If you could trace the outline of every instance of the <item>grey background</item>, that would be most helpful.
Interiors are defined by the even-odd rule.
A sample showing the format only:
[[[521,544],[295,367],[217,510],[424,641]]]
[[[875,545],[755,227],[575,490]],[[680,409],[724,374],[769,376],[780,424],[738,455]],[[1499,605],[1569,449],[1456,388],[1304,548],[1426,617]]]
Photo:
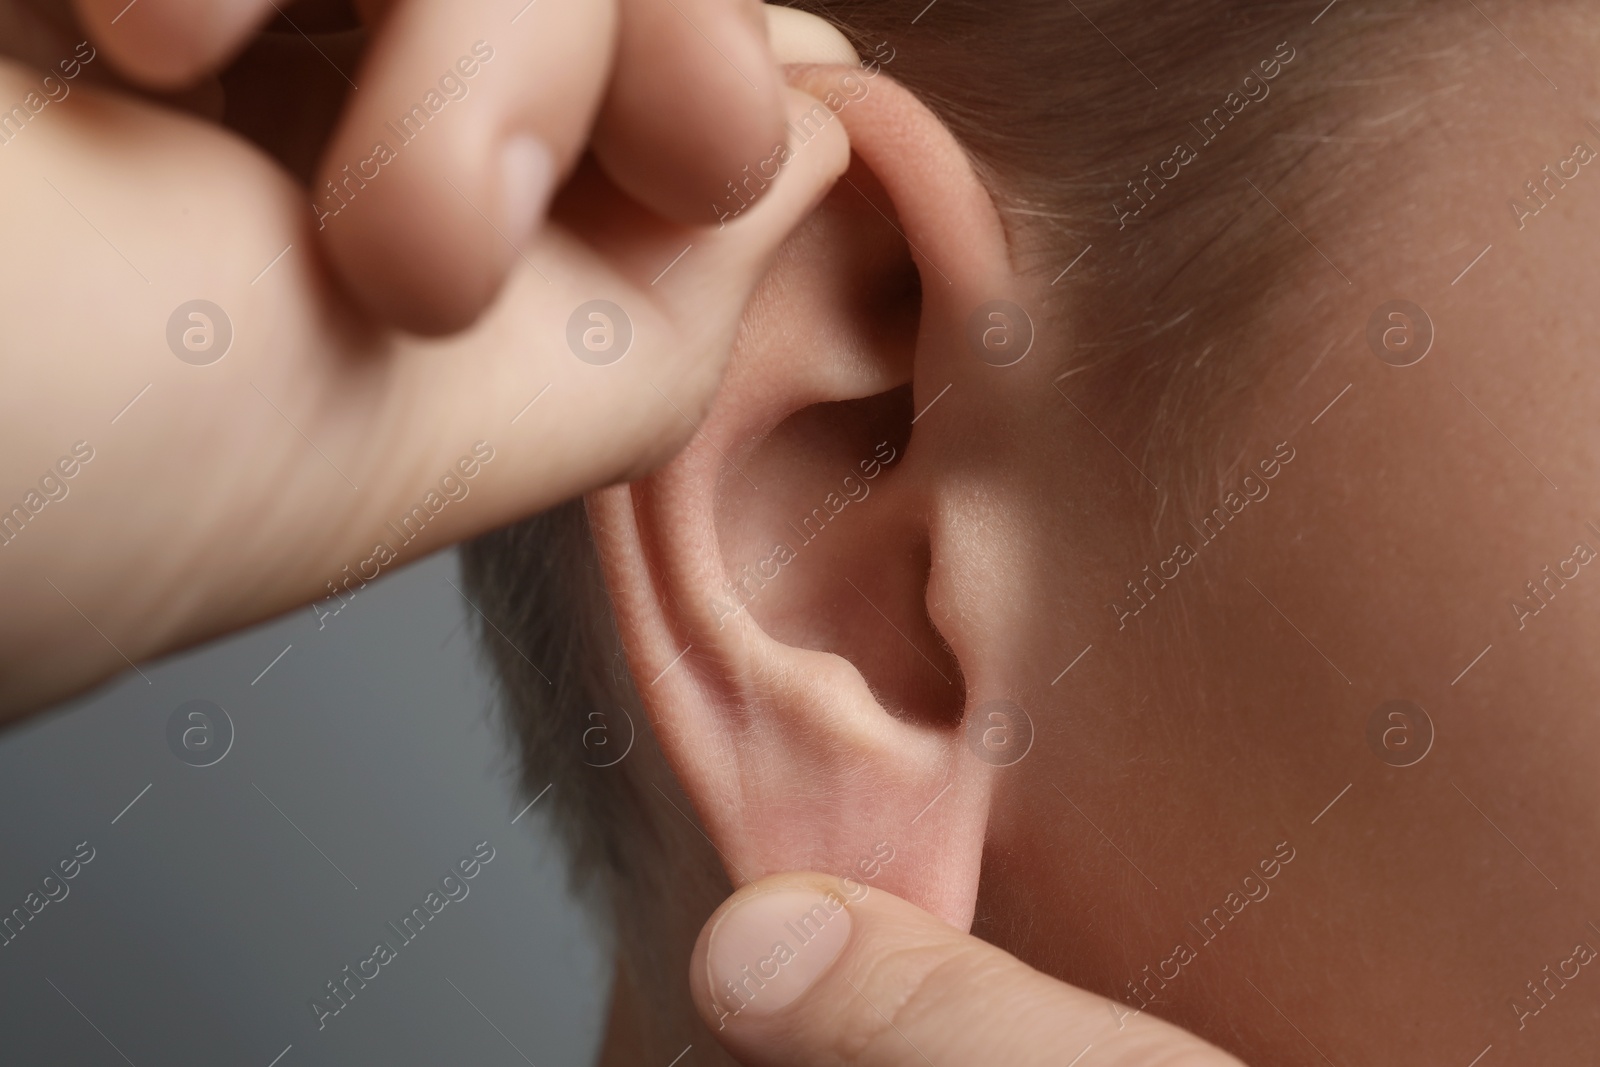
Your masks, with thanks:
[[[364,1064],[582,1065],[593,1062],[610,978],[605,953],[574,899],[540,808],[514,792],[514,759],[491,709],[491,689],[474,653],[453,552],[435,556],[369,585],[321,628],[309,608],[203,648],[128,672],[96,692],[0,734],[0,913],[9,913],[82,840],[96,849],[62,901],[47,905],[0,954],[0,1060],[9,1065],[232,1064],[254,1067]],[[216,765],[198,769],[178,759],[166,744],[167,720],[179,703],[208,698],[228,710],[236,732],[232,750]],[[411,944],[402,945],[386,925],[410,911],[452,866],[487,838],[497,855]],[[395,945],[399,955],[320,1031],[308,1001],[345,967],[367,957],[380,939]]]

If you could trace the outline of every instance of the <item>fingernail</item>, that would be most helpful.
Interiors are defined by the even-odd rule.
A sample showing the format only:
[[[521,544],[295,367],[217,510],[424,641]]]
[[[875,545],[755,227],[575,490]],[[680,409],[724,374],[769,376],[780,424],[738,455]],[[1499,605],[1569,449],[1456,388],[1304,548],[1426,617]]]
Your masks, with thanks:
[[[538,228],[554,191],[555,168],[552,155],[543,142],[532,135],[518,134],[509,138],[501,150],[501,168],[503,215],[508,235],[514,240],[532,235]]]
[[[763,1018],[784,1009],[806,992],[841,953],[850,935],[852,920],[843,898],[837,894],[795,889],[782,889],[761,893],[744,899],[721,916],[711,932],[707,953],[707,966],[712,995],[725,1026],[728,1017],[744,1014]]]

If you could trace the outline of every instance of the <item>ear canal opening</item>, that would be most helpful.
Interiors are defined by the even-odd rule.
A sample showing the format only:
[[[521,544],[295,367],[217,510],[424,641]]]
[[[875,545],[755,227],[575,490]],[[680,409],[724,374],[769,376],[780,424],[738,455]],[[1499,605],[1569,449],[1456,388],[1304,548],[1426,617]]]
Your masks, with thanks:
[[[725,481],[718,510],[719,535],[732,594],[769,636],[790,646],[837,654],[855,666],[886,711],[899,720],[951,726],[959,725],[965,704],[965,682],[954,654],[929,617],[926,599],[931,567],[931,550],[922,498],[900,468],[910,441],[914,399],[907,383],[867,397],[813,404],[790,415],[757,447],[746,468],[759,492],[739,478]]]

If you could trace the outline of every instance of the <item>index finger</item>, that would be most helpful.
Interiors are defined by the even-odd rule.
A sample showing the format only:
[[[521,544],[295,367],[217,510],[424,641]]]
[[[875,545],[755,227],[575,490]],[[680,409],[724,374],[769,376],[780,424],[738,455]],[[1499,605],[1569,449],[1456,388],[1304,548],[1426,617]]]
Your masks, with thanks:
[[[716,207],[728,199],[730,183],[740,190],[740,202],[757,200],[773,176],[739,185],[747,175],[759,172],[786,140],[783,128],[783,82],[768,46],[766,6],[754,0],[622,0],[616,71],[594,133],[593,150],[613,181],[633,198],[670,221],[699,226],[717,223],[727,212]]]
[[[313,185],[311,206],[319,236],[345,286],[378,318],[424,334],[452,333],[472,323],[493,302],[525,242],[541,222],[554,189],[582,155],[612,64],[617,15],[614,0],[550,3],[503,0],[400,0],[384,15]]]

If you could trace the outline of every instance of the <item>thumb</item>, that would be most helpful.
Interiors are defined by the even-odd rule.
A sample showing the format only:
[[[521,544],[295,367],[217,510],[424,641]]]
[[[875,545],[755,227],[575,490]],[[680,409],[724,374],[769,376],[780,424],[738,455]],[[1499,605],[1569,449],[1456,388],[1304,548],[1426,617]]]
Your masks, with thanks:
[[[753,1067],[846,1063],[866,1067],[914,1067],[995,1063],[1059,1067],[1093,1047],[1096,1067],[1239,1067],[1239,1061],[1174,1026],[1050,978],[995,947],[958,930],[900,898],[849,879],[802,873],[771,876],[742,888],[713,915],[700,934],[691,962],[691,993],[707,1026],[738,1060]]]

